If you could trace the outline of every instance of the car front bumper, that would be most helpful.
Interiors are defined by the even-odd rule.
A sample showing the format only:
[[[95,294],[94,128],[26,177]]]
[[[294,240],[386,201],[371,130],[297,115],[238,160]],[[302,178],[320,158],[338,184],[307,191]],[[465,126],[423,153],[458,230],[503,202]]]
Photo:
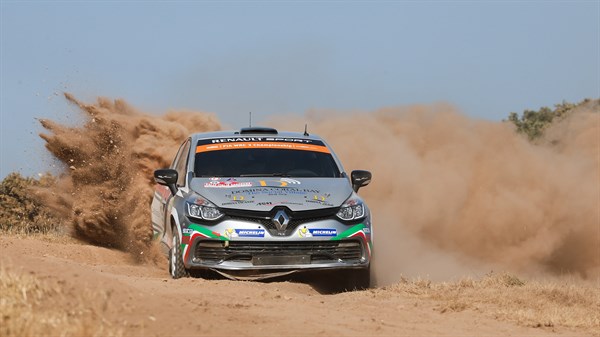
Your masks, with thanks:
[[[335,220],[326,220],[303,224],[285,236],[274,236],[272,232],[256,223],[243,221],[227,220],[211,226],[194,223],[187,224],[183,231],[182,244],[184,264],[187,269],[211,269],[222,272],[235,271],[254,271],[258,273],[270,271],[292,271],[322,269],[368,268],[371,260],[372,243],[370,222],[368,218],[363,222],[352,225],[347,225]]]

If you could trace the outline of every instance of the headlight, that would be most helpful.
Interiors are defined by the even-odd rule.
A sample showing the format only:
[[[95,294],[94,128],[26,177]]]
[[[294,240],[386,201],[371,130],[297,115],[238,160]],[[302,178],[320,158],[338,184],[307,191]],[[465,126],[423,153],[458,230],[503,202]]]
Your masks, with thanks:
[[[362,219],[365,215],[365,208],[363,203],[360,199],[355,197],[351,197],[342,205],[336,215],[342,220],[347,221]]]
[[[186,201],[187,215],[191,217],[207,220],[216,220],[222,217],[224,214],[209,201],[202,198],[197,198],[192,202]]]

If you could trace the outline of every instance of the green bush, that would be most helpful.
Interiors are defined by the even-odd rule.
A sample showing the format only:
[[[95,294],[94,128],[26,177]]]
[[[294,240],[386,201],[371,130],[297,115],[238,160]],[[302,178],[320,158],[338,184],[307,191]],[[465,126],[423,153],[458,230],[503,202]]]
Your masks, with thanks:
[[[556,104],[554,109],[543,107],[537,111],[533,110],[525,110],[521,116],[514,112],[509,113],[508,121],[512,122],[517,128],[517,132],[521,133],[527,136],[529,140],[533,141],[539,138],[543,135],[545,129],[550,126],[554,122],[562,119],[575,108],[590,101],[587,99],[577,104],[569,103],[565,101],[559,104]]]

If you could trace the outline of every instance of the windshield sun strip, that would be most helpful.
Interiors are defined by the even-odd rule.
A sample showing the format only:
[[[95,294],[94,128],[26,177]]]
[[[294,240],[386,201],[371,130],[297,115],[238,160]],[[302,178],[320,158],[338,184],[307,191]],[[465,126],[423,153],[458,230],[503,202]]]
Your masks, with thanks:
[[[198,145],[196,148],[196,153],[205,152],[227,150],[254,149],[276,149],[297,150],[318,152],[325,153],[330,153],[329,149],[325,146],[317,145],[286,142],[234,142],[230,143],[222,143],[203,145]]]

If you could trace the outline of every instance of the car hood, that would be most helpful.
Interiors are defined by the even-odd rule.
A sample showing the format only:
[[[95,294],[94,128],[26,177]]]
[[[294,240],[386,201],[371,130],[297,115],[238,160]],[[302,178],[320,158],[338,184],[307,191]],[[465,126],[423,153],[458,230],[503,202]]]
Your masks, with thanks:
[[[193,178],[191,182],[191,189],[221,208],[232,208],[244,210],[268,211],[277,206],[285,206],[294,211],[328,208],[341,206],[352,193],[353,191],[348,179],[344,178],[281,178],[277,177],[265,178],[247,178]]]

